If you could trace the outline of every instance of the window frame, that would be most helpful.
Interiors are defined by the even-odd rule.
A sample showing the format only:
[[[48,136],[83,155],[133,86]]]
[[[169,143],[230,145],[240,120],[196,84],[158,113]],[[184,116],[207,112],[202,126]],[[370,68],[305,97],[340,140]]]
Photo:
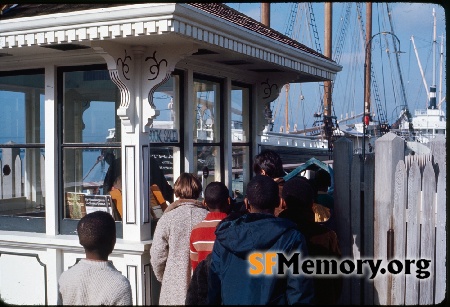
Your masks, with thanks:
[[[225,100],[225,78],[221,78],[194,72],[193,75],[193,83],[197,80],[208,81],[215,82],[219,84],[220,91],[219,96],[219,119],[220,121],[218,129],[219,129],[219,142],[197,142],[193,141],[194,154],[193,159],[197,159],[197,148],[203,146],[219,147],[220,156],[219,160],[220,179],[221,182],[225,182],[225,172],[221,170],[225,170],[225,146],[224,119],[224,113],[226,101]],[[195,101],[193,101],[192,107],[196,106],[195,105]],[[190,127],[191,131],[192,129],[191,125]],[[195,169],[194,172],[198,172]],[[203,187],[203,191],[204,189],[207,187]],[[194,131],[191,132],[194,133]]]
[[[246,142],[231,142],[231,147],[247,147],[249,154],[247,158],[249,163],[249,169],[247,170],[249,173],[249,181],[253,176],[253,166],[252,168],[254,154],[253,145],[252,147],[253,141],[253,118],[252,114],[253,110],[252,106],[253,96],[253,91],[252,93],[253,85],[235,81],[231,81],[231,92],[234,86],[247,89],[248,91],[248,112],[249,116],[248,121],[248,134],[246,134]],[[244,188],[242,192],[245,196],[246,184],[244,181]],[[234,194],[234,190],[230,186],[230,193]]]
[[[46,233],[46,217],[38,217],[22,216],[4,215],[0,215],[0,230],[13,231],[33,232],[38,233]],[[0,77],[12,76],[27,75],[41,75],[44,77],[43,92],[45,96],[45,68],[36,68],[34,69],[19,70],[9,71],[0,71]],[[45,154],[45,142],[43,143],[28,143],[16,144],[18,143],[10,144],[0,144],[0,148],[23,148],[44,149],[44,156]],[[43,128],[45,134],[45,120]]]
[[[178,142],[168,143],[149,143],[149,156],[153,148],[175,147],[179,148],[181,157],[180,158],[180,170],[178,170],[179,173],[183,172],[185,165],[184,153],[185,148],[183,139],[185,128],[185,117],[179,114],[184,114],[185,106],[185,96],[184,98],[185,91],[184,87],[185,75],[183,70],[176,69],[171,73],[171,77],[175,75],[178,76],[180,85],[178,89],[179,92],[177,94],[179,98],[179,109],[175,116],[178,116],[179,124],[178,138]],[[178,178],[173,177],[173,183]],[[155,91],[157,91],[157,87]]]
[[[75,219],[65,218],[65,212],[64,177],[63,168],[64,158],[64,150],[69,149],[108,148],[121,150],[121,142],[107,143],[74,143],[64,142],[64,112],[63,108],[64,98],[64,73],[82,71],[104,70],[109,72],[106,64],[94,64],[92,65],[70,66],[58,67],[57,71],[57,144],[59,160],[58,161],[58,206],[57,210],[59,223],[58,228],[59,234],[68,234],[75,235],[77,234],[76,230],[79,220]],[[123,229],[121,221],[116,221],[116,238],[123,238]],[[116,111],[114,116],[117,116]]]

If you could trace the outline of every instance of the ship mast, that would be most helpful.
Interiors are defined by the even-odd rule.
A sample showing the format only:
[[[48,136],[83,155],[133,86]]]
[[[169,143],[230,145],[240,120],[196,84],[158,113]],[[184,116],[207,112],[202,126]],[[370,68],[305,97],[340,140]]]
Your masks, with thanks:
[[[285,132],[288,133],[289,133],[290,129],[288,114],[289,104],[289,95],[290,85],[288,82],[285,86],[286,97],[285,112]]]
[[[324,112],[323,116],[325,133],[328,140],[329,149],[331,144],[332,128],[331,112],[332,108],[332,86],[331,81],[324,81]],[[326,2],[324,8],[325,22],[324,45],[324,55],[329,58],[332,58],[332,2]]]
[[[440,72],[439,83],[440,81],[439,90],[439,99],[438,108],[441,109],[441,105],[442,103],[445,99],[445,96],[443,100],[442,97],[442,73],[443,55],[443,41],[444,37],[442,36],[441,35],[441,40],[440,57]]]
[[[370,95],[371,91],[371,75],[370,71],[371,65],[371,46],[366,45],[371,43],[372,31],[372,2],[367,2],[366,5],[366,37],[365,64],[366,70],[365,68],[364,98],[364,114],[363,119],[365,126],[369,124],[370,118],[370,109],[371,99]]]
[[[433,7],[433,16],[434,20],[433,31],[433,66],[432,85],[430,86],[430,90],[429,95],[430,95],[428,108],[431,109],[436,109],[436,68],[435,70],[436,64],[436,17],[435,10]]]

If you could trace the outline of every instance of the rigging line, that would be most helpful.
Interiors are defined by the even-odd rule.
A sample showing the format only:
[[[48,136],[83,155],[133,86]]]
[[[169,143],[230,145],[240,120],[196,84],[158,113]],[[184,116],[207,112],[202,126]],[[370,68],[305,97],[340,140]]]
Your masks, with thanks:
[[[394,40],[393,39],[393,44],[395,53],[395,57],[400,83],[401,96],[401,101],[403,106],[406,111],[408,122],[412,122],[411,114],[410,114],[409,110],[404,81],[399,59],[400,55],[396,52],[400,52],[397,49],[396,41]],[[386,3],[386,7],[388,18],[390,24],[390,28],[392,33],[395,33],[394,24],[389,3]],[[408,125],[411,127],[412,129],[412,125]]]
[[[320,42],[318,38],[318,34],[312,5],[311,3],[302,3],[302,6],[306,16],[305,20],[306,24],[305,30],[306,29],[307,29],[306,33],[309,37],[311,43],[310,47],[311,46],[315,43],[316,49],[318,52],[323,53],[321,51]],[[323,108],[323,91],[322,87],[321,82],[317,82],[317,83],[319,87],[319,95],[320,99],[317,105],[317,112],[320,113]],[[314,34],[315,40],[313,40],[312,34]]]
[[[351,14],[351,8],[353,4],[349,3],[342,7],[341,15],[343,18],[341,16],[338,29],[338,37],[334,40],[337,42],[333,58],[336,62],[336,63],[340,64],[344,46],[348,32],[348,26]],[[334,90],[336,84],[336,80],[332,82],[331,87],[332,103],[333,101],[332,107],[332,111],[335,117],[336,113]]]
[[[344,97],[342,97],[344,105],[342,111],[343,109],[347,113],[355,107],[351,103],[352,98],[350,93],[349,93],[352,89],[355,90],[356,86],[350,87],[343,85],[344,91]],[[343,84],[357,84],[352,82],[352,78],[355,76],[357,56],[350,58],[349,67],[349,72],[346,76],[346,80],[344,80]],[[350,28],[353,32],[349,34],[352,39],[350,46],[349,44],[350,50],[346,52],[349,54],[353,54],[355,46],[357,44],[356,40],[359,38],[353,34],[356,28],[354,24],[359,21],[355,18],[352,25],[351,24]],[[336,78],[340,81],[342,80]]]
[[[382,75],[381,73],[382,78],[384,97],[384,101],[385,105],[384,110],[386,110],[386,88],[384,74],[384,68],[383,53],[381,41],[380,37],[379,43],[380,49],[381,67]],[[381,100],[379,103],[377,100],[376,104],[377,112],[378,119],[380,124],[385,123],[387,119],[387,115],[383,116],[384,115],[381,103]],[[378,14],[378,26],[379,32],[381,32],[380,23],[380,9],[377,10]],[[388,42],[388,37],[385,37],[386,46],[389,47]],[[376,5],[379,7],[379,4]]]
[[[380,123],[388,123],[387,118],[387,106],[386,102],[387,98],[386,92],[385,77],[384,70],[384,66],[382,63],[382,77],[384,100],[384,109],[382,108],[381,101],[379,106],[380,108],[379,113],[384,111],[384,115],[383,122],[380,117],[380,113],[378,117],[380,121]],[[385,36],[385,41],[387,48],[386,50],[391,74],[391,78],[393,87],[394,100],[396,101],[395,97],[396,97],[394,82],[395,78],[392,78],[393,76],[392,64],[390,56],[389,38],[393,39],[392,35],[389,37]],[[377,4],[378,10],[378,19],[380,19],[380,12],[382,12],[382,4]],[[383,28],[387,28],[385,24],[385,19],[383,18],[382,20]],[[381,58],[383,52],[381,48],[381,38],[380,40],[380,52]],[[379,31],[381,32],[380,24],[380,20],[378,23]],[[384,63],[384,61],[381,62]]]

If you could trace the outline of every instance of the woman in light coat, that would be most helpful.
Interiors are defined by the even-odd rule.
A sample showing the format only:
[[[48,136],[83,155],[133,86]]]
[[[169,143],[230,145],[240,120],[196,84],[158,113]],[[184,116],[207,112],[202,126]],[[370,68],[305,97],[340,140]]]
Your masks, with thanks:
[[[174,201],[164,212],[162,216],[159,220],[154,233],[152,245],[150,249],[150,261],[157,280],[162,283],[159,301],[159,305],[184,305],[187,292],[191,277],[191,270],[189,248],[189,239],[193,227],[204,219],[209,211],[197,200],[202,190],[201,182],[192,174],[188,173],[182,173],[176,181],[174,185],[174,193],[178,200]]]

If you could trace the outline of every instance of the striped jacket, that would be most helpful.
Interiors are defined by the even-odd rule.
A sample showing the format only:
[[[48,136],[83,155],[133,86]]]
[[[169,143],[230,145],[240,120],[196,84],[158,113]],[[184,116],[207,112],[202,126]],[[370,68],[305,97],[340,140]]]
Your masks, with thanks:
[[[214,243],[216,237],[215,234],[216,227],[221,220],[225,218],[228,214],[221,212],[209,212],[204,220],[195,226],[192,231],[190,237],[190,255],[191,265],[192,271],[194,271],[199,262],[205,259],[210,252],[212,251]]]

